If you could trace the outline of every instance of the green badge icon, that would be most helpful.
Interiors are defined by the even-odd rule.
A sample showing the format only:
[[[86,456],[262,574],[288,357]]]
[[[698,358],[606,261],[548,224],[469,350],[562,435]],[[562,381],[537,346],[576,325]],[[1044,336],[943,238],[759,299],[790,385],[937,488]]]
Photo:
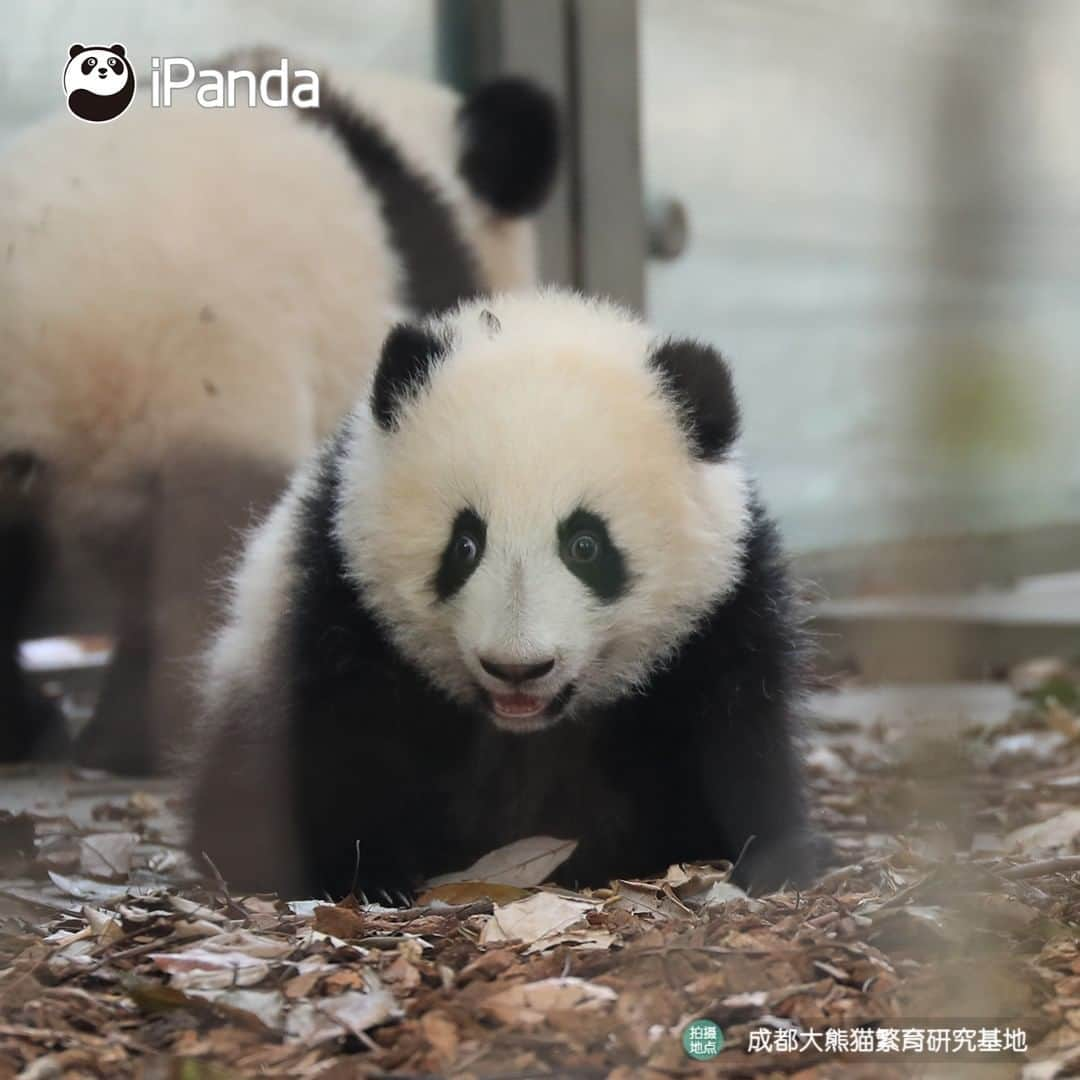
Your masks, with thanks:
[[[718,1024],[709,1018],[699,1018],[688,1023],[682,1032],[682,1042],[685,1053],[692,1059],[702,1061],[712,1060],[719,1054],[724,1045],[724,1036]]]

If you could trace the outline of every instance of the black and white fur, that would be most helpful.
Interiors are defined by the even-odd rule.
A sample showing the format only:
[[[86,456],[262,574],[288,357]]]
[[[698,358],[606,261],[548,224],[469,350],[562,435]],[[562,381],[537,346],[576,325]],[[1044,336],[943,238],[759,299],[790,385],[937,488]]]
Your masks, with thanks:
[[[186,94],[159,110],[139,94],[121,122],[103,129],[60,115],[29,128],[5,145],[0,172],[0,597],[17,597],[0,610],[0,760],[12,760],[57,745],[58,722],[25,683],[13,651],[21,637],[77,630],[114,633],[118,644],[97,711],[76,752],[84,763],[131,773],[159,769],[172,746],[185,744],[191,721],[190,674],[208,629],[211,586],[240,531],[279,495],[291,471],[333,431],[371,378],[385,333],[399,319],[421,317],[482,291],[529,286],[535,278],[532,214],[548,192],[558,155],[557,117],[547,94],[521,79],[501,78],[463,99],[447,87],[388,75],[321,72],[319,108],[202,109]],[[233,55],[231,65],[256,69],[281,63],[264,52]]]
[[[654,339],[645,326],[621,309],[560,292],[468,303],[441,320],[399,327],[388,336],[371,393],[336,438],[303,470],[251,541],[234,580],[231,613],[211,652],[205,689],[209,722],[194,798],[193,852],[206,855],[234,887],[311,895],[408,890],[430,875],[463,868],[492,848],[538,833],[580,840],[557,880],[590,884],[655,872],[678,860],[737,859],[736,879],[760,889],[809,878],[821,847],[807,827],[802,777],[792,729],[800,690],[801,638],[777,534],[747,484],[734,447],[740,423],[728,369],[718,354],[700,343]]]

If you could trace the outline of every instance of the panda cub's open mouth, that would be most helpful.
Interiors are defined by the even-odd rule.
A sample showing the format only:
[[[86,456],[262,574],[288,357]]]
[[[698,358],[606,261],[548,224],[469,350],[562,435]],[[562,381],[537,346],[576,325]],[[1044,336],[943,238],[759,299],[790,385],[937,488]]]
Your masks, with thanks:
[[[536,732],[554,726],[559,720],[574,692],[573,684],[565,687],[553,696],[533,694],[521,691],[496,693],[481,687],[480,689],[486,711],[499,730],[521,734]]]

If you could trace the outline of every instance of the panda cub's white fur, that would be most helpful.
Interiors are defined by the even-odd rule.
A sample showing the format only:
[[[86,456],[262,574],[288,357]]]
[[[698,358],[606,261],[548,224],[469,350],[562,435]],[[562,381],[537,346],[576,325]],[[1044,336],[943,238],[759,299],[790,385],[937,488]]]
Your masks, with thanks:
[[[610,304],[554,290],[468,301],[442,317],[396,327],[387,337],[371,389],[254,535],[235,578],[230,618],[210,652],[205,692],[209,722],[195,781],[192,847],[239,887],[319,894],[411,888],[428,876],[462,868],[493,848],[529,835],[573,836],[580,844],[558,879],[595,884],[697,858],[741,858],[736,879],[759,888],[812,874],[820,849],[807,827],[792,713],[800,691],[800,634],[776,534],[753,494],[735,450],[740,421],[729,372],[718,353],[697,342],[657,339],[638,318]]]

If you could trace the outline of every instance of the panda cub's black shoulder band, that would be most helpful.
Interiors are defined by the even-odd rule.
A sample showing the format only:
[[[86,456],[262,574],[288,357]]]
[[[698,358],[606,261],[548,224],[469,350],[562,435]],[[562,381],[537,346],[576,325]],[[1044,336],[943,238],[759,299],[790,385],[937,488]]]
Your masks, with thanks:
[[[388,431],[393,429],[402,404],[425,385],[435,367],[445,356],[449,343],[445,338],[411,324],[400,324],[391,330],[383,346],[372,389],[371,404],[373,416],[381,428]]]

